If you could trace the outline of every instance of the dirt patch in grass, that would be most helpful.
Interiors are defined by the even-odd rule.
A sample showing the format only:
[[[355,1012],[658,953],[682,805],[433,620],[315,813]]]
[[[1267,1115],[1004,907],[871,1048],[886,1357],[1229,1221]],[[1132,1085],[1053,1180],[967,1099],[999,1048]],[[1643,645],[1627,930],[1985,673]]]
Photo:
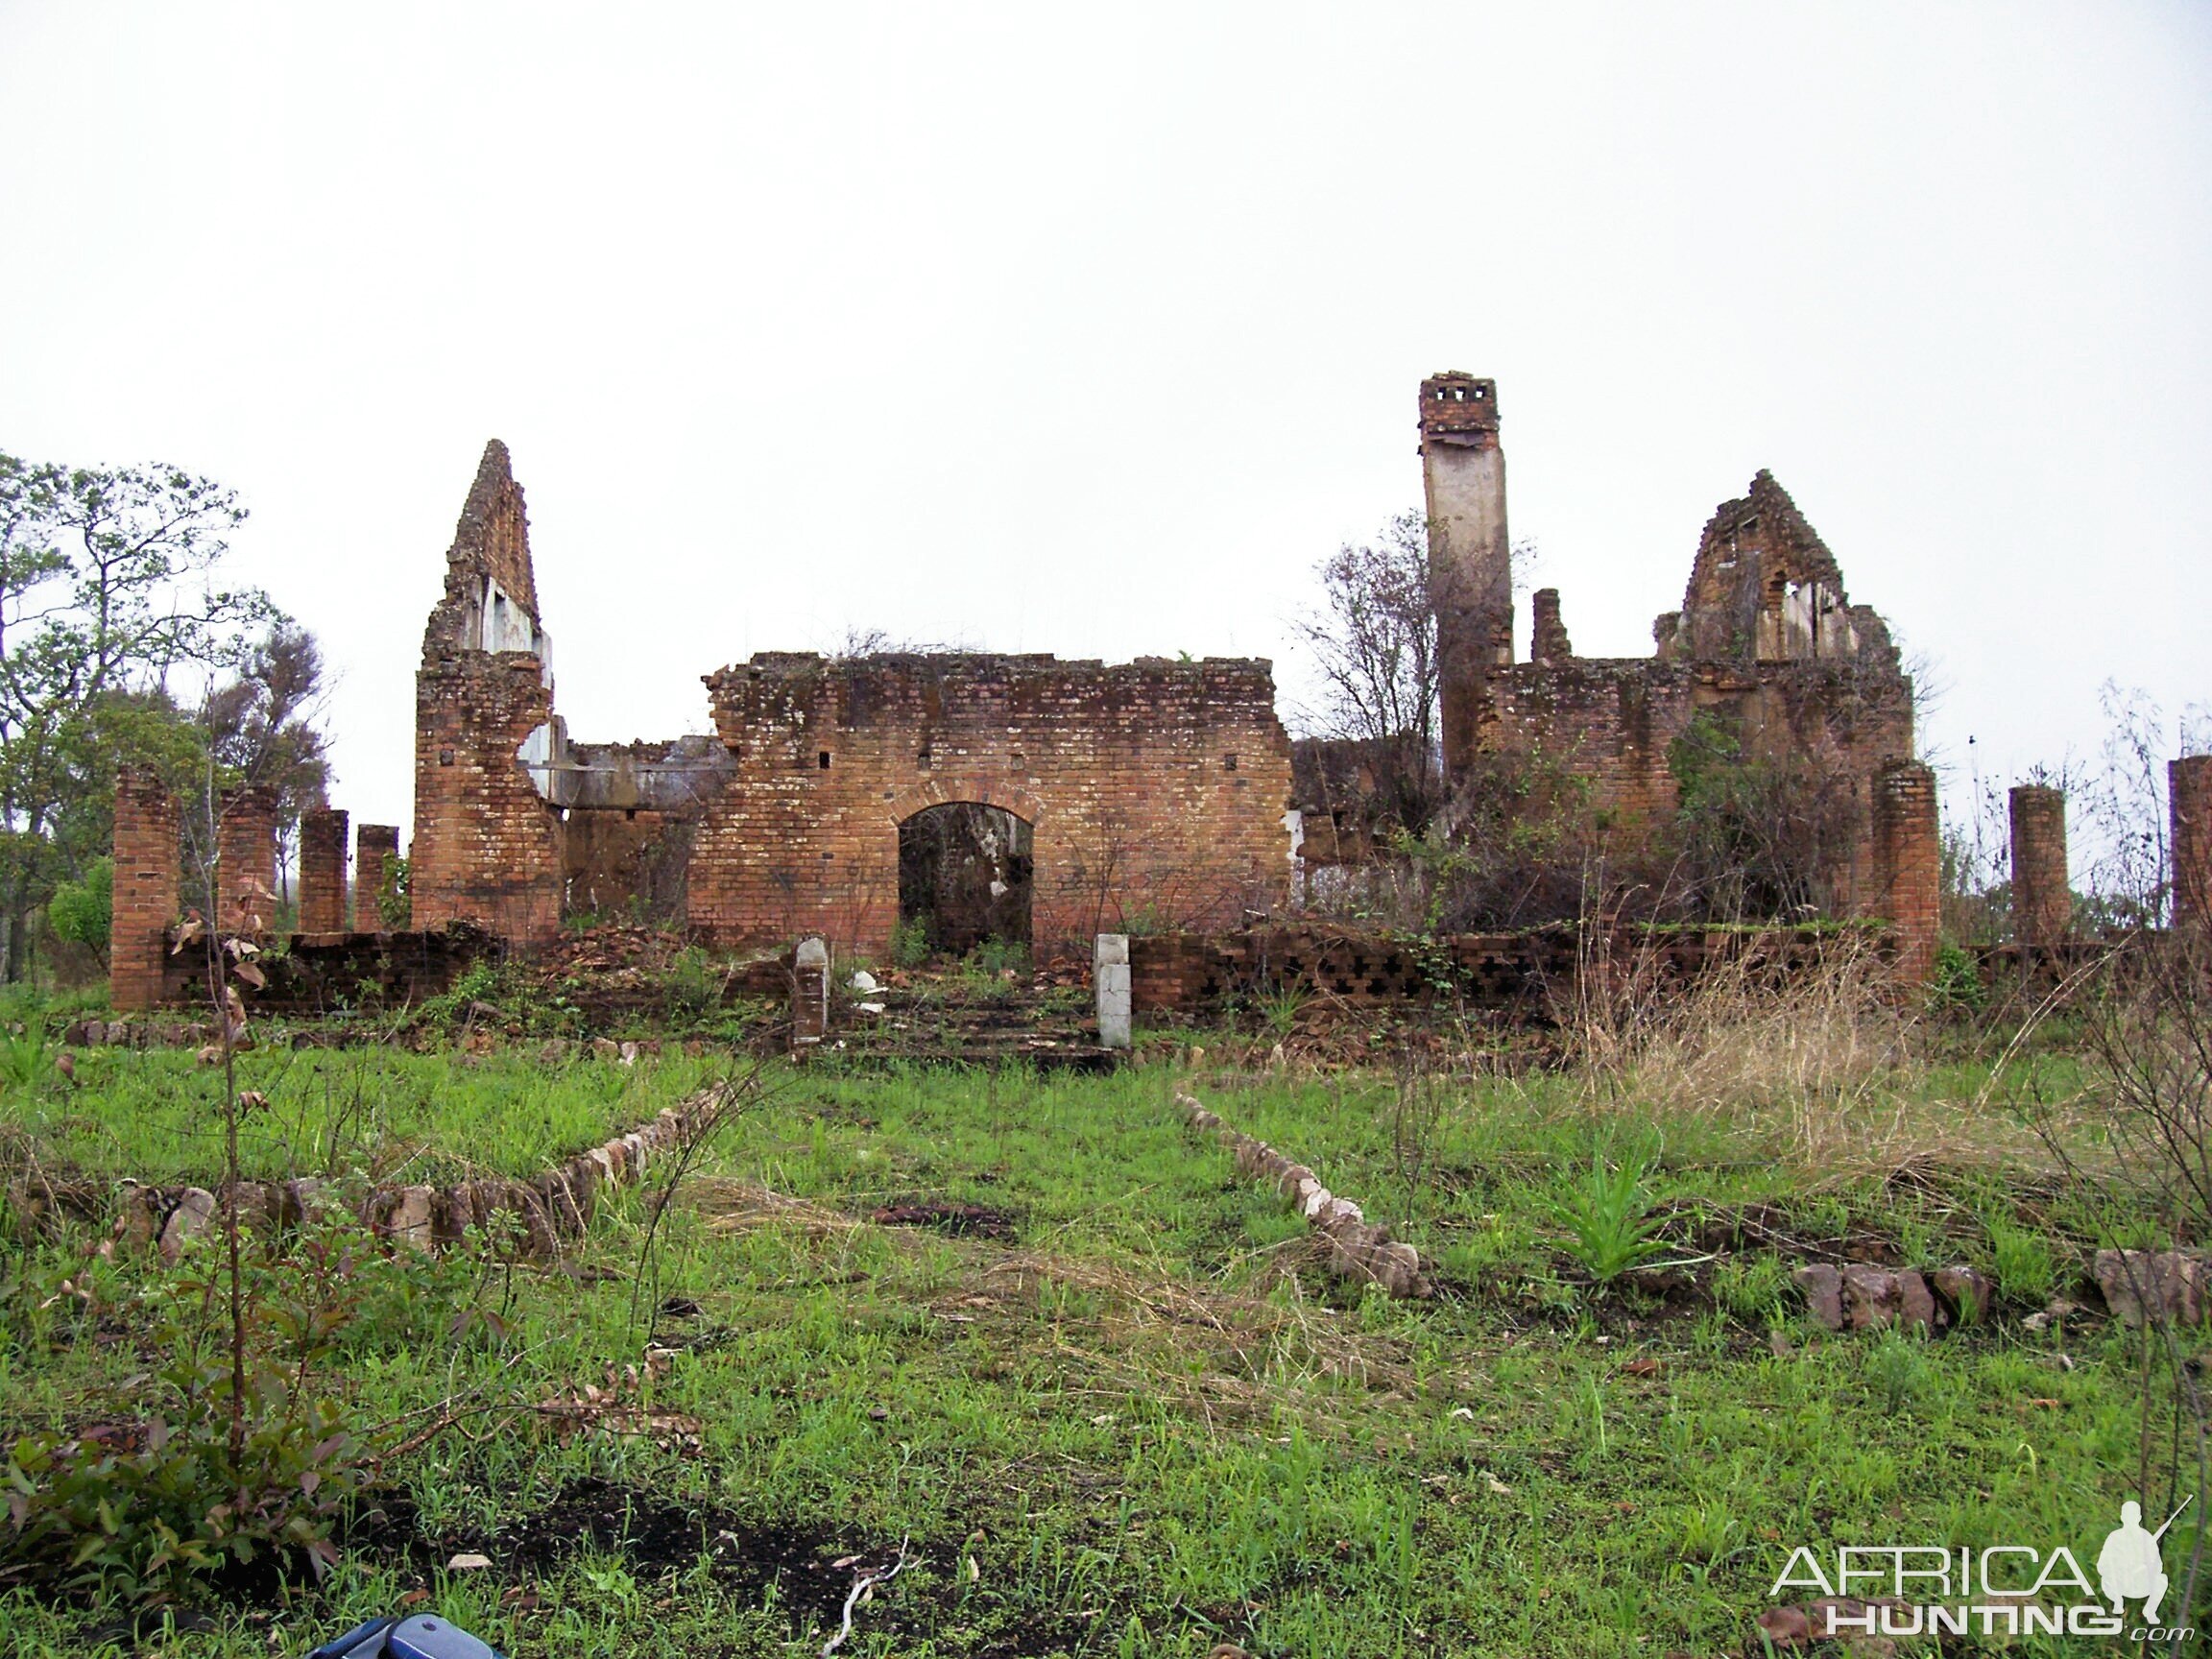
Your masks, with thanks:
[[[641,1579],[689,1572],[706,1558],[717,1581],[747,1599],[758,1600],[773,1584],[779,1603],[790,1609],[794,1623],[826,1620],[834,1625],[857,1574],[888,1568],[899,1557],[897,1543],[855,1542],[820,1528],[755,1523],[727,1512],[679,1504],[642,1489],[586,1476],[570,1482],[547,1504],[491,1541],[491,1553],[514,1574],[543,1575],[587,1549],[620,1554]]]
[[[878,1225],[924,1227],[954,1237],[986,1238],[1011,1242],[1016,1237],[1016,1218],[1004,1211],[987,1206],[938,1201],[926,1201],[883,1206],[871,1212],[868,1218]]]

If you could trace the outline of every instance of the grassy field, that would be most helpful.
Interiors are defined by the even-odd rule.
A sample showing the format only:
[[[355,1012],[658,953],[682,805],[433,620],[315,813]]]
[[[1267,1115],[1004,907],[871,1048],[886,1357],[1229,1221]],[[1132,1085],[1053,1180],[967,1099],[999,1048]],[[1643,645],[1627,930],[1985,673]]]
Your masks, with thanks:
[[[1739,1653],[1795,1545],[2065,1543],[2086,1561],[2139,1481],[2138,1339],[2085,1314],[2029,1330],[2019,1317],[2070,1286],[2102,1219],[2059,1192],[2012,1103],[2080,1087],[2064,1056],[2031,1056],[2001,1091],[1982,1062],[1944,1067],[1880,1047],[1810,1076],[1740,1033],[1731,1058],[1645,1054],[1639,1070],[1505,1079],[1423,1067],[1309,1075],[1174,1061],[1069,1080],[1012,1073],[766,1069],[706,1143],[656,1228],[648,1190],[629,1190],[561,1264],[351,1256],[344,1323],[315,1365],[355,1426],[404,1443],[353,1512],[345,1557],[322,1588],[203,1598],[156,1651],[237,1656],[299,1650],[413,1594],[517,1656],[819,1652],[860,1569],[909,1563],[858,1611],[842,1653],[1204,1655],[1224,1641],[1258,1655]],[[270,1095],[249,1159],[259,1172],[524,1170],[698,1089],[710,1063],[259,1056],[244,1083]],[[212,1246],[174,1272],[86,1254],[82,1234],[26,1251],[6,1285],[0,1433],[80,1428],[157,1407],[163,1358],[213,1343],[222,1308],[204,1291]],[[75,1091],[11,1089],[5,1117],[41,1159],[106,1174],[207,1174],[215,1086],[186,1059],[108,1054]],[[1993,1321],[1936,1339],[1830,1334],[1807,1325],[1787,1281],[1798,1250],[1859,1239],[1918,1265],[1968,1262],[1997,1272],[2008,1294]],[[1439,1294],[1404,1303],[1331,1277],[1298,1215],[1181,1120],[1179,1090],[1307,1164],[1438,1263]],[[1665,1223],[1660,1266],[1599,1287],[1560,1244],[1594,1159],[1649,1165],[1637,1200]],[[100,1652],[123,1607],[23,1587],[0,1603],[0,1653]],[[274,1306],[300,1302],[309,1271],[299,1251],[255,1268]],[[2015,1652],[2111,1651],[2115,1643],[2030,1638]],[[1762,1238],[1713,1241],[1750,1212]],[[2171,1563],[2194,1541],[2188,1516],[2166,1543]],[[448,1572],[462,1551],[494,1565]]]

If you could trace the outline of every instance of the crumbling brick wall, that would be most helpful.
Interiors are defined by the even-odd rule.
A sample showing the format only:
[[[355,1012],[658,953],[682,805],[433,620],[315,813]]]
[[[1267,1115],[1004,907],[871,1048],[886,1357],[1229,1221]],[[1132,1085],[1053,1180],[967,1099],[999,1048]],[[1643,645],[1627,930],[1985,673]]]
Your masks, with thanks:
[[[113,884],[109,957],[111,1004],[120,1012],[134,1012],[151,1008],[162,995],[166,928],[180,914],[180,821],[177,803],[163,782],[151,776],[126,767],[118,776],[113,832]]]
[[[429,617],[417,685],[415,840],[411,871],[413,926],[427,929],[454,920],[471,920],[511,940],[540,940],[559,931],[563,884],[562,822],[519,757],[526,741],[549,754],[556,741],[547,637],[540,622],[522,493],[514,479],[504,445],[489,444],[448,550],[445,591]]]
[[[537,791],[517,754],[520,745],[551,717],[551,695],[541,682],[540,660],[527,655],[469,653],[427,663],[418,676],[415,838],[410,868],[413,926],[426,929],[453,920],[474,921],[508,940],[541,940],[557,934],[561,917],[564,856],[561,821]]]
[[[1289,878],[1288,741],[1275,714],[1271,666],[1263,661],[1061,662],[1047,656],[894,655],[833,661],[811,655],[764,654],[708,678],[715,725],[736,767],[698,828],[687,887],[690,922],[718,940],[744,944],[820,931],[837,942],[882,950],[898,919],[900,823],[927,806],[965,800],[1009,810],[1033,828],[1034,939],[1046,948],[1125,926],[1134,916],[1215,927],[1282,902]]]

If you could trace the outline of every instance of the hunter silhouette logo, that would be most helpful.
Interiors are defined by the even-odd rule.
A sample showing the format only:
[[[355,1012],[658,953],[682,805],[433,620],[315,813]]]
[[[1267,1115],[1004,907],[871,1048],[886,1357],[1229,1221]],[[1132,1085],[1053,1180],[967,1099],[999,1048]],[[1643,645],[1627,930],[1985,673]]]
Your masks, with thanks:
[[[2144,1528],[2140,1503],[2123,1503],[2119,1526],[2106,1534],[2095,1561],[2095,1580],[2066,1544],[2045,1549],[2007,1542],[1976,1547],[1852,1544],[1836,1548],[1831,1562],[1803,1545],[1793,1550],[1767,1596],[1776,1602],[1814,1590],[1820,1597],[1798,1610],[1815,1641],[1848,1636],[2032,1636],[2110,1637],[2128,1641],[2182,1642],[2195,1636],[2193,1627],[2159,1624],[2171,1584],[2162,1560],[2161,1540],[2196,1500],[2191,1493],[2154,1532]],[[2128,1603],[2140,1602],[2140,1623],[2131,1626],[2126,1612]]]
[[[2142,1618],[2147,1624],[2157,1625],[2159,1605],[2170,1583],[2163,1568],[2158,1542],[2195,1497],[2193,1493],[2156,1532],[2147,1532],[2141,1525],[2141,1505],[2131,1501],[2123,1503],[2121,1525],[2107,1535],[2097,1560],[2100,1587],[2115,1615],[2123,1615],[2125,1599],[2143,1599]]]

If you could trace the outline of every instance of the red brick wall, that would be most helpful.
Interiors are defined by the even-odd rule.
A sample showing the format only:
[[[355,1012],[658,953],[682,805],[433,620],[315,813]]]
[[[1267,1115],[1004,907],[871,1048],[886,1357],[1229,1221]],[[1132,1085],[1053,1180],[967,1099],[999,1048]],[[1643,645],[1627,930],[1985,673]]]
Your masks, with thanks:
[[[516,754],[525,737],[551,718],[551,694],[541,682],[541,666],[535,655],[461,651],[426,661],[417,680],[415,836],[411,865],[412,926],[423,930],[459,918],[475,921],[506,939],[540,940],[558,934],[561,911],[563,859],[560,819],[539,795]]]
[[[2212,924],[2212,754],[2180,757],[2169,763],[2171,836],[2174,870],[2174,919],[2176,926]]]
[[[1898,929],[1898,974],[1907,983],[1923,983],[1932,975],[1938,940],[1940,864],[1936,782],[1934,772],[1923,763],[1907,761],[1886,767],[1873,781],[1874,892],[1868,913],[1890,920]]]
[[[1845,864],[1832,872],[1826,884],[1839,912],[1864,911],[1872,895],[1871,791],[1874,775],[1887,762],[1911,757],[1913,743],[1910,682],[1856,663],[1773,662],[1743,669],[1715,663],[1661,662],[1632,659],[1571,659],[1502,669],[1490,681],[1500,715],[1496,730],[1502,745],[1547,755],[1588,782],[1592,806],[1615,814],[1624,828],[1656,826],[1675,813],[1679,791],[1670,761],[1670,748],[1701,710],[1728,718],[1749,757],[1791,761],[1848,778],[1860,804],[1860,833]]]
[[[695,838],[686,900],[691,923],[719,941],[751,943],[820,932],[840,946],[883,950],[898,917],[898,824],[919,810],[950,801],[1003,806],[1034,827],[1034,940],[1046,950],[1143,916],[1190,926],[1233,925],[1246,908],[1282,904],[1288,887],[1289,746],[1274,711],[1270,665],[1255,661],[1060,662],[1048,657],[899,656],[830,661],[812,656],[765,655],[708,677],[716,726],[738,772],[708,807]]]
[[[258,787],[225,792],[218,801],[217,852],[217,927],[224,932],[261,932],[274,928],[276,880],[274,795]]]
[[[2012,787],[2008,798],[2014,936],[2019,943],[2042,949],[2065,938],[2072,924],[2072,898],[2069,881],[2064,793],[2054,786],[2030,784]]]
[[[300,864],[298,927],[301,933],[336,933],[347,928],[347,888],[346,874],[349,816],[344,810],[324,808],[302,811],[300,821]]]
[[[353,892],[353,926],[360,931],[373,932],[385,929],[377,900],[390,875],[392,862],[398,858],[398,827],[363,824],[356,830],[355,875]]]
[[[110,940],[110,998],[117,1011],[132,1012],[153,1007],[161,996],[165,953],[164,929],[179,916],[180,816],[176,801],[158,780],[128,769],[118,779],[113,829],[113,902]]]

